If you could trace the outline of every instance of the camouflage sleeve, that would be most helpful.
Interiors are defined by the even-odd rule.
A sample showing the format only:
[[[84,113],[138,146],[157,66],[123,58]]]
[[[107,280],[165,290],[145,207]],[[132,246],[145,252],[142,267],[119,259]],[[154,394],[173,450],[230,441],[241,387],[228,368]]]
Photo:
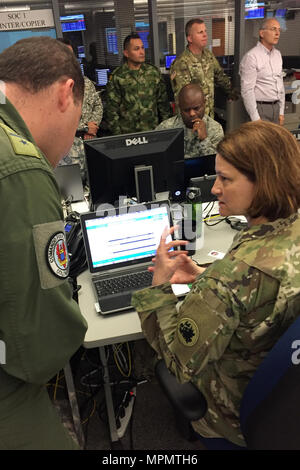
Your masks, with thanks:
[[[160,80],[157,89],[157,106],[159,118],[160,122],[161,121],[168,119],[171,115],[171,111],[170,102],[169,102],[165,83],[161,75],[160,76]]]
[[[231,82],[229,78],[225,73],[223,69],[220,65],[216,58],[215,57],[213,58],[214,64],[214,73],[215,85],[218,86],[223,89],[228,97],[230,97],[232,92],[232,87]]]
[[[177,58],[172,64],[170,70],[170,74],[171,84],[173,91],[175,100],[177,103],[177,97],[179,92],[184,85],[189,84],[192,80],[187,61],[183,58]]]
[[[207,155],[210,153],[215,153],[218,143],[223,139],[224,135],[223,129],[221,125],[219,123],[212,119],[208,117],[206,125],[207,133],[207,137],[203,142],[202,140],[202,144],[206,143],[206,151],[208,152]]]
[[[167,124],[166,125],[167,120],[162,121],[158,126],[156,126],[155,130],[164,130],[169,128]]]
[[[92,81],[85,77],[84,83],[85,85],[84,92],[84,96],[82,108],[82,113],[78,128],[78,129],[82,129],[87,126],[88,122],[95,121],[99,125],[102,119],[103,111],[102,102],[100,97],[96,91],[95,87]]]
[[[168,329],[172,331],[176,328],[177,318],[176,308],[177,298],[173,293],[170,283],[167,283],[160,286],[144,289],[133,294],[132,299],[132,304],[138,313],[141,321],[141,324],[144,335],[148,342],[156,352],[160,358],[168,356],[168,349],[166,346],[163,335],[158,324],[158,317],[166,318],[164,322]]]
[[[133,297],[133,304],[140,317],[143,331],[148,342],[165,361],[167,366],[175,375],[180,382],[189,381],[194,375],[198,375],[208,364],[219,360],[231,342],[234,334],[238,344],[243,345],[245,352],[248,344],[253,347],[254,341],[258,344],[260,339],[276,320],[273,316],[274,304],[278,291],[278,281],[256,269],[239,260],[232,261],[231,256],[226,256],[223,260],[215,261],[206,271],[203,275],[199,276],[183,303],[176,305],[177,298],[173,295],[170,285],[166,284],[137,292]],[[239,327],[239,334],[235,333]]]
[[[112,75],[107,85],[106,90],[106,120],[108,128],[113,135],[122,134],[121,128],[119,124],[119,112],[121,101],[121,91],[118,85],[118,81],[114,75]]]
[[[92,106],[90,117],[88,122],[93,121],[100,125],[103,115],[103,107],[101,98],[99,94],[95,91]]]
[[[162,130],[173,129],[175,126],[175,121],[174,117],[172,117],[163,121],[157,126],[156,126],[155,130]]]
[[[164,359],[168,368],[172,371],[180,382],[189,381],[194,372],[192,364],[196,363],[197,373],[211,360],[218,360],[222,355],[239,323],[238,317],[232,313],[230,292],[223,288],[222,283],[209,278],[202,278],[196,283],[197,289],[192,290],[180,306],[176,308],[177,300],[168,284],[141,291],[134,296],[133,304],[140,316],[143,332],[147,340],[160,357]]]

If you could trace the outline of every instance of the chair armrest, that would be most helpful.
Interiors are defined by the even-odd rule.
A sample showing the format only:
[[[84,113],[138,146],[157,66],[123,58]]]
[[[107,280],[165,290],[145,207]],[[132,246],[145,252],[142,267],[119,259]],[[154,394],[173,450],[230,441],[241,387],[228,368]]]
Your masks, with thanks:
[[[167,368],[164,361],[160,359],[155,366],[155,373],[159,383],[171,403],[176,411],[180,412],[183,417],[189,421],[196,421],[202,418],[205,414],[207,410],[207,405],[206,400],[202,393],[190,382],[187,382],[182,384],[178,382],[176,378]]]

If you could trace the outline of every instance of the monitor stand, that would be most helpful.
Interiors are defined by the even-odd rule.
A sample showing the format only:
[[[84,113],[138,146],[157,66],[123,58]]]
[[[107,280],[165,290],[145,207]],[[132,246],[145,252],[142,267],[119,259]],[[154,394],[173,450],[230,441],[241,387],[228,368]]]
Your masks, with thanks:
[[[135,179],[136,191],[137,201],[140,203],[152,201],[155,199],[154,185],[153,180],[153,169],[151,165],[139,165],[134,167]]]

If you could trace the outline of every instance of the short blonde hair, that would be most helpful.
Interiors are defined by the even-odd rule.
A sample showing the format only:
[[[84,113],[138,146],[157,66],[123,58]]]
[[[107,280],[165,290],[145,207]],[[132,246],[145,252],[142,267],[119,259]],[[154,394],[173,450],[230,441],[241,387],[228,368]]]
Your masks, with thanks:
[[[278,218],[285,218],[297,211],[300,206],[300,148],[296,139],[288,130],[283,127],[273,123],[262,121],[256,121],[244,124],[238,129],[226,135],[222,141],[218,144],[217,151],[224,159],[242,173],[251,181],[255,183],[255,194],[248,214],[251,218],[264,216],[272,222]]]

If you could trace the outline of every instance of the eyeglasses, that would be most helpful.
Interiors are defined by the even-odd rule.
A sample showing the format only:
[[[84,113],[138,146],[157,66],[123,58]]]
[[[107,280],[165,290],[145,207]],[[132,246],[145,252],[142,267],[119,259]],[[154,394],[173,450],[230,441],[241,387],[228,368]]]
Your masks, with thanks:
[[[272,27],[270,28],[264,28],[265,30],[269,30],[273,32],[274,32],[278,31],[280,34],[281,30],[281,29],[276,27]]]

